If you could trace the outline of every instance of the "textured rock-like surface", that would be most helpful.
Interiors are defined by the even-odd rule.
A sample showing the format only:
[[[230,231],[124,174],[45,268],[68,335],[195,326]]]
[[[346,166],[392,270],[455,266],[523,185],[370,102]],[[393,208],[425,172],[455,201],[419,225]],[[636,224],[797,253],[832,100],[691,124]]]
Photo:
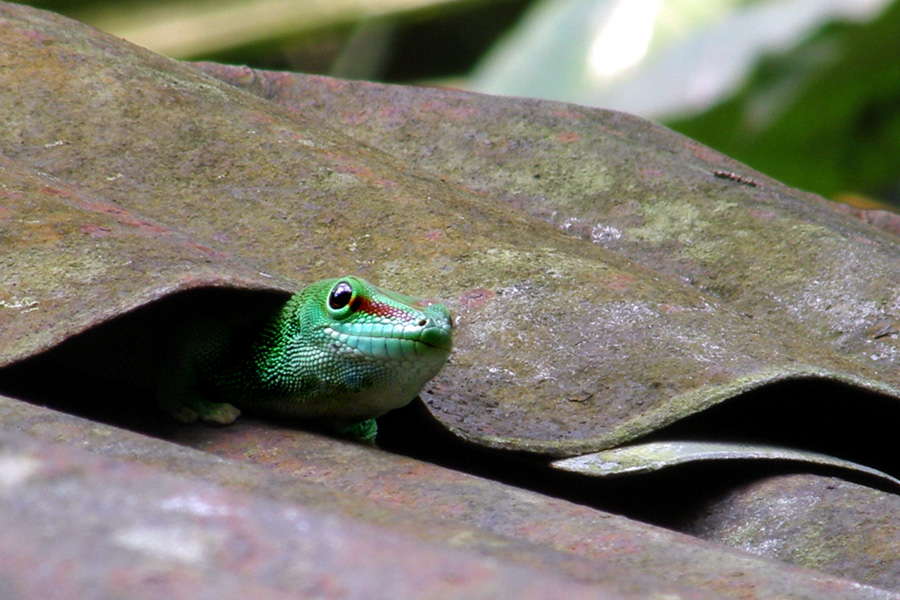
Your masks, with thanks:
[[[18,6],[0,4],[0,355],[0,365],[23,360],[125,312],[191,288],[245,288],[245,295],[205,290],[238,319],[248,304],[267,303],[310,279],[350,270],[402,291],[446,301],[456,313],[460,331],[454,361],[426,397],[433,415],[459,435],[482,444],[567,456],[609,447],[769,382],[804,376],[883,392],[893,406],[897,393],[897,241],[822,201],[780,186],[658,126],[618,114],[557,104],[378,86],[209,66],[205,69],[255,94],[64,19]],[[245,462],[216,471],[211,462],[185,474],[228,487],[266,478],[248,497],[199,484],[196,498],[223,497],[225,515],[246,511],[230,532],[218,523],[188,523],[204,544],[178,543],[162,557],[155,522],[185,538],[185,521],[166,521],[173,489],[193,489],[190,480],[166,478],[157,469],[183,470],[181,449],[85,422],[57,422],[54,414],[7,399],[9,410],[37,410],[22,422],[5,414],[2,426],[151,462],[152,472],[76,454],[67,464],[61,447],[7,437],[4,564],[44,562],[52,573],[67,573],[95,548],[99,559],[81,587],[162,581],[186,598],[218,574],[238,587],[218,590],[218,597],[258,591],[353,596],[367,589],[344,579],[356,554],[334,554],[341,568],[311,565],[321,588],[303,588],[285,566],[307,551],[356,543],[355,526],[330,512],[339,507],[377,523],[358,537],[362,555],[377,553],[386,526],[399,564],[414,557],[458,566],[458,586],[441,587],[451,573],[409,562],[437,593],[473,597],[472,590],[495,590],[534,567],[540,574],[522,580],[572,596],[649,597],[665,592],[691,597],[867,598],[888,595],[850,582],[760,561],[600,513],[464,476],[449,496],[440,493],[456,475],[432,466],[285,430],[246,422],[231,430],[162,427],[156,434]],[[868,563],[851,552],[871,552],[865,518],[827,533],[845,536],[844,559],[806,563],[866,582],[900,587],[900,570],[888,544]],[[338,525],[315,529],[307,546],[277,536],[297,525],[295,510]],[[266,479],[277,469],[346,489],[351,497]],[[11,570],[6,580],[38,597],[47,584],[35,570]],[[389,586],[393,564],[378,563],[370,590],[400,598],[409,588]],[[894,512],[893,496],[872,491],[866,505],[883,520]],[[428,506],[414,517],[371,503],[385,498],[402,506]],[[703,520],[710,537],[735,542],[718,523]],[[327,448],[339,456],[331,463],[315,452],[299,462],[305,448]],[[271,538],[277,553],[262,552],[245,538]],[[776,555],[801,562],[811,554],[798,549]],[[112,522],[133,525],[134,532],[112,536]],[[54,535],[34,540],[37,522]],[[264,572],[284,577],[273,591]],[[804,544],[808,524],[792,526]],[[511,551],[496,536],[518,538]],[[435,534],[418,552],[421,533]],[[131,396],[113,398],[127,411]]]
[[[524,380],[567,401],[556,405],[556,415],[573,431],[552,433],[571,439],[590,435],[595,445],[610,446],[654,426],[763,383],[810,374],[869,385],[879,379],[895,397],[900,364],[900,239],[886,232],[897,230],[897,217],[882,213],[847,219],[850,210],[775,182],[709,149],[654,124],[623,114],[549,102],[505,99],[447,90],[424,90],[203,65],[206,71],[401,158],[412,166],[468,192],[470,196],[519,207],[587,244],[611,251],[633,262],[624,278],[614,272],[599,286],[575,273],[558,271],[569,285],[542,296],[541,286],[522,270],[523,282],[508,295],[525,300],[517,305],[487,284],[491,307],[505,316],[525,310],[539,321],[548,304],[559,309],[552,317],[558,325],[545,340],[519,322],[508,322],[520,335],[517,347],[500,345],[500,353],[526,358],[533,347],[548,357],[533,374],[523,367],[499,369],[492,354],[480,364],[485,381],[506,372],[506,385]],[[532,440],[529,417],[495,395],[476,410],[463,392],[436,396],[429,403],[436,416],[466,436],[512,446]],[[587,322],[566,303],[572,298],[596,306]],[[591,434],[577,427],[581,412],[572,403],[596,416]],[[471,331],[485,347],[498,343],[491,327]],[[448,370],[444,382],[463,369],[476,371],[461,352],[455,369]],[[646,269],[652,273],[653,297],[639,293]],[[603,333],[596,343],[582,334],[585,326]],[[621,300],[609,295],[609,287],[624,290]],[[568,368],[553,361],[555,355],[566,355]],[[584,387],[581,399],[572,383]]]
[[[577,578],[546,570],[537,572],[527,566],[431,543],[415,536],[334,511],[311,507],[312,501],[298,502],[275,501],[265,496],[176,476],[123,461],[108,461],[64,445],[39,441],[6,431],[0,433],[0,472],[4,499],[0,519],[0,581],[6,598],[320,598],[494,598],[510,594],[517,597],[556,598],[561,593],[571,598],[650,598],[672,586],[653,582],[644,590],[636,578],[622,586],[599,581],[578,582]],[[163,447],[156,452],[187,462],[177,452]],[[210,470],[229,468],[207,457]],[[714,598],[697,591],[687,591],[688,598]]]
[[[792,474],[766,478],[739,486],[720,497],[711,500],[701,507],[687,529],[692,534],[749,551],[833,573],[837,572],[857,577],[875,585],[899,589],[897,575],[900,562],[896,549],[900,546],[900,523],[896,517],[900,508],[900,497],[881,493],[848,481],[806,474]],[[797,514],[805,514],[806,518],[798,519]]]
[[[678,598],[793,599],[883,599],[897,597],[869,586],[760,558],[582,506],[357,445],[247,419],[228,429],[192,428],[193,442],[202,452],[0,397],[0,489],[3,509],[0,513],[0,581],[19,598],[70,598],[327,597],[344,598],[489,598],[493,597],[639,599]]]
[[[896,396],[899,371],[893,368],[896,335],[863,335],[871,319],[886,320],[896,307],[897,242],[816,202],[779,187],[761,200],[759,189],[714,177],[694,144],[649,124],[602,111],[560,114],[561,106],[512,101],[507,122],[520,129],[516,137],[475,129],[481,151],[514,157],[519,168],[555,157],[547,169],[581,182],[569,192],[572,201],[589,202],[602,193],[647,212],[623,239],[667,246],[672,226],[700,232],[750,227],[729,222],[728,214],[744,214],[757,226],[792,217],[782,236],[766,240],[786,253],[791,245],[816,248],[824,277],[856,276],[869,304],[839,305],[831,312],[865,317],[837,339],[829,320],[788,328],[792,307],[756,313],[663,270],[656,270],[506,206],[497,200],[518,192],[515,179],[493,190],[473,180],[467,188],[426,175],[415,164],[361,143],[307,116],[238,90],[186,66],[72,25],[70,36],[53,34],[60,20],[44,15],[21,19],[9,8],[3,25],[2,153],[6,160],[0,325],[16,342],[2,344],[0,363],[25,357],[91,325],[174,289],[212,281],[259,286],[274,278],[282,286],[344,271],[357,272],[389,287],[446,301],[458,315],[458,352],[429,399],[435,415],[460,435],[487,444],[568,455],[608,447],[767,382],[802,376],[837,378]],[[727,256],[739,254],[724,243],[709,241],[704,261],[725,262],[712,251],[717,244]],[[573,139],[591,136],[592,153],[567,154]],[[866,280],[860,262],[879,265],[885,276]],[[447,113],[435,110],[429,128],[452,123]],[[805,271],[792,276],[803,291],[811,285]],[[688,209],[689,200],[714,206],[715,210]],[[484,116],[500,122],[497,100]],[[870,346],[866,353],[841,351],[858,343]],[[669,255],[683,254],[680,246],[666,249]],[[859,262],[842,260],[855,252]]]

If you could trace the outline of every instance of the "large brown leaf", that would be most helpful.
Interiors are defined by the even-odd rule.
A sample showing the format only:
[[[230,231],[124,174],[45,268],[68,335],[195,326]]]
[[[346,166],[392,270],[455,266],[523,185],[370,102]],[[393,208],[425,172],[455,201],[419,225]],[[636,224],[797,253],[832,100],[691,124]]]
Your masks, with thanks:
[[[404,292],[443,299],[458,316],[457,353],[428,398],[433,414],[461,437],[494,446],[570,455],[613,446],[758,386],[789,378],[821,376],[897,396],[896,336],[865,334],[896,310],[896,241],[811,199],[767,181],[765,189],[716,178],[702,148],[657,127],[612,113],[522,101],[499,102],[432,91],[410,106],[433,109],[402,118],[416,127],[449,129],[453,119],[481,112],[484,129],[462,126],[450,137],[431,136],[431,145],[454,139],[476,140],[456,152],[488,156],[489,165],[471,162],[472,180],[453,184],[406,160],[358,142],[314,118],[239,91],[192,68],[134,48],[121,47],[110,61],[114,40],[100,36],[51,37],[52,17],[4,22],[1,149],[10,181],[4,206],[3,299],[0,326],[16,340],[0,347],[0,364],[22,359],[98,322],[178,288],[241,281],[257,287],[271,278],[290,283],[351,270]],[[605,207],[622,217],[602,222],[623,235],[605,248],[498,202],[498,198],[531,198],[524,181],[549,178],[553,172],[572,207]],[[728,298],[692,281],[708,276],[697,266],[688,278],[671,270],[694,253],[701,265],[736,263],[741,267],[715,279],[751,278]],[[820,262],[777,279],[773,260],[758,259],[761,275],[750,275],[751,251],[774,244],[778,256],[810,248]],[[763,284],[770,284],[772,300],[754,311],[741,297]],[[661,259],[658,267],[624,251],[644,247]],[[32,205],[39,205],[45,216],[31,220]],[[759,240],[752,234],[769,228],[776,233]],[[496,117],[500,104],[510,104],[504,120]],[[456,106],[446,111],[435,97]],[[729,240],[750,240],[738,249]],[[451,155],[436,145],[431,154]]]
[[[314,278],[351,270],[393,288],[446,301],[457,315],[459,334],[455,358],[426,396],[432,414],[460,437],[489,446],[568,456],[611,447],[772,382],[802,378],[841,382],[883,394],[893,403],[898,396],[896,239],[814,197],[785,188],[658,126],[620,114],[550,103],[491,98],[441,90],[416,90],[211,66],[204,69],[254,92],[249,95],[192,67],[163,58],[53,15],[3,3],[0,13],[0,290],[0,364],[19,364],[98,324],[117,325],[122,314],[166,298],[175,302],[190,288],[246,288],[240,300],[267,302]],[[716,592],[741,597],[874,597],[878,592],[827,578],[764,570],[748,579],[743,564],[737,587],[711,565],[691,571],[689,587],[718,576]],[[39,473],[6,525],[25,524],[7,539],[2,551],[14,554],[34,524],[52,518],[35,498],[66,498],[51,479],[63,450],[10,439],[12,475]],[[271,451],[279,464],[288,457],[265,446],[274,429],[247,424],[227,432],[180,428],[178,441],[245,458]],[[128,481],[103,475],[116,467],[77,456],[85,507],[97,502],[106,486],[124,503]],[[67,528],[75,517],[62,512],[53,525],[74,541],[53,557],[58,568],[93,545],[94,533]],[[48,425],[51,415],[40,413],[30,427],[6,417],[3,424],[58,439],[77,438],[90,424]],[[642,585],[638,594],[655,594],[667,573],[684,573],[685,563],[663,562],[660,578]],[[631,547],[646,545],[659,532],[640,528],[616,533]],[[309,470],[347,470],[362,481],[373,471],[350,463],[336,466],[314,463]],[[635,574],[628,570],[620,589],[588,588],[587,593],[625,594]],[[567,580],[597,565],[574,562],[561,577]],[[665,558],[634,551],[629,568]],[[253,431],[251,448],[239,452],[240,427]],[[488,538],[465,548],[479,553],[500,543]],[[215,289],[204,297],[227,303],[239,298]],[[540,529],[548,524],[534,516],[515,527]],[[186,486],[140,472],[156,486]],[[539,542],[569,549],[572,536]],[[398,541],[401,556],[413,556],[416,545]],[[430,467],[391,462],[400,473]],[[489,490],[479,490],[481,511],[491,506]],[[443,510],[458,513],[458,496],[450,496]],[[871,581],[869,568],[844,574]],[[297,445],[308,439],[293,431],[284,438]],[[382,533],[366,530],[365,549]],[[122,432],[103,431],[104,436],[123,443]],[[496,580],[520,576],[515,566]],[[47,468],[27,461],[48,456]],[[238,317],[243,305],[222,307]],[[540,565],[562,560],[542,554]],[[148,341],[131,337],[125,347]]]

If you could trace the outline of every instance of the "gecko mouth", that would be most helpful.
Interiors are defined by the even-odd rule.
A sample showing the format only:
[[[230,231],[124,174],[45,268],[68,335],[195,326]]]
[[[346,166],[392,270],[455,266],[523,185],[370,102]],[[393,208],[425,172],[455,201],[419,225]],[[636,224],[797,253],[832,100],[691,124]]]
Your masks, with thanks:
[[[415,334],[408,332],[373,332],[351,334],[339,332],[329,327],[328,331],[337,350],[344,348],[370,357],[402,360],[407,359],[420,359],[424,354],[448,356],[452,347],[452,337],[449,331],[434,327]]]
[[[326,331],[337,345],[348,347],[368,355],[386,356],[404,358],[409,353],[411,357],[426,349],[443,351],[448,354],[452,348],[452,331],[450,319],[443,322],[432,320],[430,326],[407,326],[391,324],[344,324],[339,327],[327,327]]]
[[[423,330],[416,342],[434,349],[444,350],[449,353],[452,347],[452,336],[449,328],[433,327]]]

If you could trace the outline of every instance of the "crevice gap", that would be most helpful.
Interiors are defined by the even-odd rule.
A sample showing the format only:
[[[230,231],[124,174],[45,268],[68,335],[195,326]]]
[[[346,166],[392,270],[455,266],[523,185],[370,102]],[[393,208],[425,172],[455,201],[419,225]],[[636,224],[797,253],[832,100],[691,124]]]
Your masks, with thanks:
[[[730,490],[765,477],[795,473],[807,473],[841,478],[896,494],[900,491],[889,483],[864,474],[826,466],[783,460],[730,460],[689,463],[651,473],[602,478],[559,471],[548,466],[551,458],[524,453],[488,449],[457,439],[432,418],[422,402],[416,402],[405,408],[390,413],[379,420],[379,445],[386,450],[629,517],[675,529],[682,529],[709,501],[727,494]],[[635,441],[698,440],[762,443],[818,452],[855,462],[900,477],[900,469],[894,448],[895,430],[900,420],[900,401],[831,381],[802,379],[771,384],[731,399]]]

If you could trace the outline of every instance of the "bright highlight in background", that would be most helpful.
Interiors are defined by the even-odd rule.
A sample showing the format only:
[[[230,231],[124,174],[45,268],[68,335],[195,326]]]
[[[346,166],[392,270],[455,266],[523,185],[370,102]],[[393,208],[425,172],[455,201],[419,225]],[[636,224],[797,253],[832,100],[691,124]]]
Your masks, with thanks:
[[[660,0],[619,0],[609,16],[602,23],[602,27],[592,44],[589,52],[588,65],[592,75],[603,78],[609,78],[638,63],[644,56],[649,48],[660,7]]]

